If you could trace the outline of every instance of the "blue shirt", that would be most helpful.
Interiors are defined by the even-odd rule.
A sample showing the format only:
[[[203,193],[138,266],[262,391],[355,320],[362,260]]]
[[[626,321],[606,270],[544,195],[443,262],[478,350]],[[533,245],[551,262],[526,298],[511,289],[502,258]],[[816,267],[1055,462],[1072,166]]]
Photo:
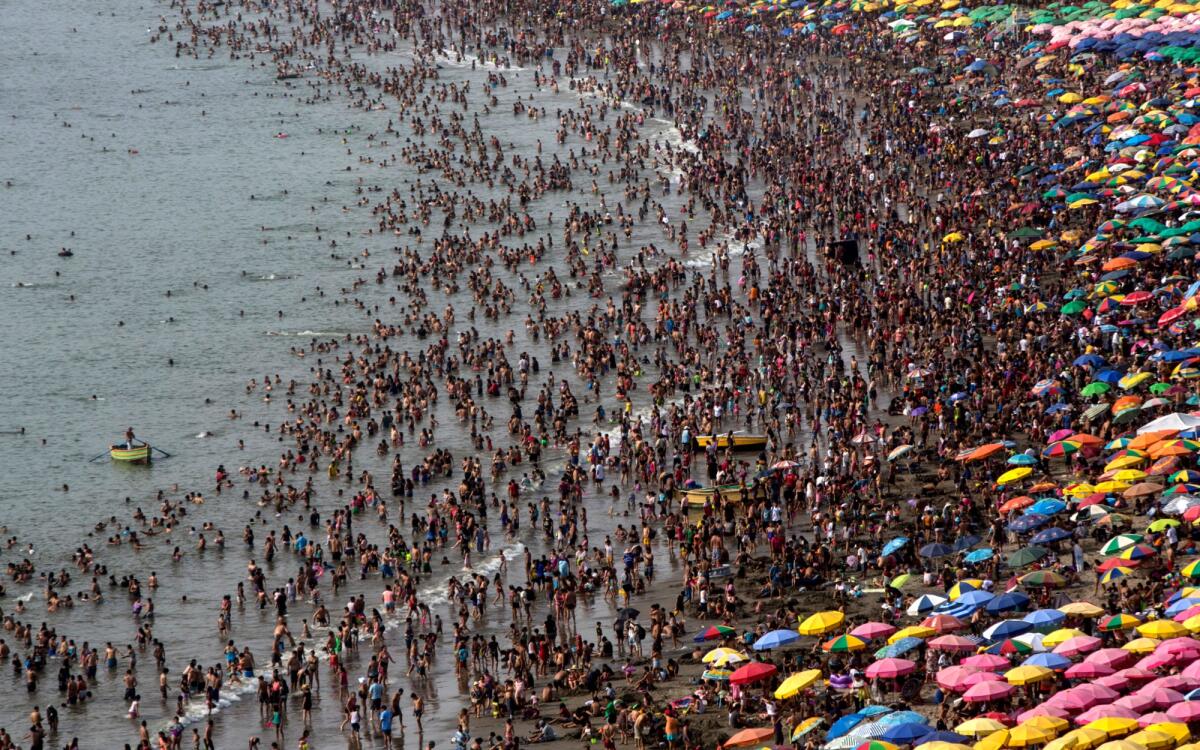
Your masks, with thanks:
[[[393,715],[390,709],[384,709],[380,714],[380,722],[381,730],[386,733],[391,731],[392,725]]]

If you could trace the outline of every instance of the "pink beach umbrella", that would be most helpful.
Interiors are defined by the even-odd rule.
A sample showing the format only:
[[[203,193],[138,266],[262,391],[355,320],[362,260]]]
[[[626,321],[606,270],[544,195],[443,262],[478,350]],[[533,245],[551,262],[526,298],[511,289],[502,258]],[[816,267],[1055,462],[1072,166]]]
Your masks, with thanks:
[[[1152,672],[1135,666],[1125,668],[1119,671],[1115,676],[1119,676],[1135,682],[1147,682],[1156,679],[1158,676]]]
[[[1141,716],[1138,720],[1139,726],[1143,728],[1159,723],[1170,723],[1176,721],[1165,712],[1152,712]]]
[[[1154,707],[1154,700],[1152,696],[1135,693],[1130,695],[1124,696],[1114,701],[1112,705],[1120,706],[1131,710],[1139,714],[1145,713]]]
[[[913,673],[917,667],[914,662],[906,659],[896,658],[886,658],[875,662],[868,666],[865,672],[866,677],[873,679],[892,679]]]
[[[1065,674],[1068,679],[1095,679],[1112,675],[1116,670],[1112,667],[1104,664],[1083,662],[1084,663],[1076,664],[1066,670]]]
[[[1095,683],[1120,692],[1124,692],[1132,687],[1132,680],[1118,673],[1104,677],[1098,678]]]
[[[1070,712],[1066,709],[1050,705],[1044,703],[1036,707],[1018,715],[1018,723],[1024,723],[1035,717],[1042,716],[1048,716],[1056,718],[1067,718]]]
[[[972,703],[980,703],[999,700],[1006,698],[1012,694],[1016,688],[1007,682],[997,681],[984,681],[971,686],[963,695],[963,700]]]
[[[1171,688],[1147,686],[1133,695],[1147,697],[1152,703],[1154,708],[1168,710],[1173,704],[1184,702],[1186,699],[1183,694]],[[1145,711],[1144,707],[1141,711]]]
[[[1102,642],[1101,639],[1091,636],[1082,635],[1070,638],[1063,642],[1053,649],[1054,653],[1065,656],[1070,657],[1093,651],[1099,648]]]
[[[1182,654],[1188,654],[1194,656],[1200,653],[1200,641],[1185,636],[1168,639],[1160,643],[1155,649],[1155,653]],[[1200,604],[1196,606],[1200,609]]]
[[[1094,707],[1081,713],[1075,717],[1075,724],[1082,726],[1099,719],[1112,717],[1119,718],[1137,719],[1140,715],[1139,712],[1113,704],[1107,704]]]
[[[874,640],[880,638],[886,638],[895,633],[897,629],[895,626],[886,623],[878,622],[867,622],[853,629],[849,634],[864,640]]]
[[[943,668],[936,674],[936,681],[939,686],[946,690],[954,692],[962,692],[970,686],[965,682],[968,677],[977,673],[979,668],[961,665]]]
[[[1139,668],[1151,671],[1165,667],[1170,666],[1174,659],[1171,655],[1154,653],[1144,657],[1137,662],[1135,666]]]
[[[969,638],[962,636],[948,634],[940,636],[929,641],[929,647],[935,650],[950,652],[969,652],[977,650],[977,644]]]
[[[1114,690],[1091,683],[1086,683],[1073,689],[1075,692],[1093,697],[1098,702],[1105,702],[1114,700],[1120,695]]]
[[[1166,709],[1166,714],[1175,721],[1187,723],[1195,722],[1200,719],[1200,701],[1185,701],[1175,704]]]
[[[1200,661],[1197,661],[1184,667],[1180,673],[1180,676],[1193,679],[1200,678]]]
[[[1179,674],[1160,677],[1148,683],[1143,689],[1156,688],[1166,688],[1183,692],[1189,691],[1196,686],[1197,678]]]
[[[983,682],[987,682],[1006,681],[1002,675],[992,672],[981,671],[974,674],[967,676],[964,681],[964,687],[969,688]]]
[[[1011,666],[1009,660],[1002,656],[995,654],[989,654],[985,653],[971,656],[966,658],[961,661],[961,665],[968,666],[991,671],[1010,668]]]
[[[1085,663],[1100,664],[1111,667],[1115,670],[1118,670],[1133,660],[1133,656],[1130,652],[1120,648],[1104,648],[1089,654],[1084,660]]]

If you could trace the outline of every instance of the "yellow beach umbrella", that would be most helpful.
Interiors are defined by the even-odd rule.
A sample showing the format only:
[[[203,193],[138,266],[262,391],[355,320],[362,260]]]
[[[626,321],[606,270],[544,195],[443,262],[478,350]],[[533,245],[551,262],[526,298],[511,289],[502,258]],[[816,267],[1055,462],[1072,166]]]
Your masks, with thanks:
[[[978,742],[974,743],[973,750],[1001,750],[1006,744],[1008,740],[1009,734],[1008,730],[1000,730],[988,735]]]
[[[1034,470],[1030,467],[1018,467],[1001,474],[994,482],[1000,485],[1013,483],[1031,475]]]
[[[1090,602],[1081,600],[1081,601],[1072,602],[1059,608],[1059,611],[1067,615],[1088,618],[1093,618],[1098,617],[1104,614],[1105,610],[1098,606]]]
[[[1176,744],[1185,742],[1191,737],[1189,728],[1187,724],[1180,722],[1160,722],[1147,726],[1145,729],[1170,736]]]
[[[818,669],[811,669],[793,674],[783,681],[774,693],[776,698],[782,700],[795,696],[822,678],[822,671]]]
[[[1041,749],[1043,750],[1078,750],[1075,739],[1068,736],[1063,736],[1050,741]]]
[[[744,654],[736,650],[723,647],[719,647],[711,650],[704,655],[702,659],[703,663],[710,664],[718,667],[741,662],[748,661],[748,657]]]
[[[1138,720],[1119,717],[1105,717],[1091,722],[1085,725],[1085,728],[1095,729],[1104,733],[1111,738],[1115,738],[1122,737],[1137,730],[1139,726]],[[1116,748],[1111,748],[1108,750],[1119,750]]]
[[[1122,741],[1131,742],[1140,745],[1150,750],[1168,750],[1176,745],[1174,738],[1167,734],[1147,729],[1143,729],[1130,735]]]
[[[1060,739],[1071,738],[1075,745],[1080,750],[1087,750],[1094,748],[1107,741],[1108,735],[1103,731],[1085,726],[1071,731],[1061,737]]]
[[[1148,654],[1155,651],[1160,642],[1158,639],[1145,637],[1132,640],[1121,646],[1121,648],[1135,654]]]
[[[895,643],[904,638],[913,637],[923,639],[931,637],[937,634],[937,631],[931,628],[919,625],[915,625],[901,629],[888,638],[889,645]]]
[[[1054,674],[1053,670],[1046,667],[1033,665],[1023,665],[1007,671],[1004,675],[1004,679],[1013,685],[1020,686],[1040,681],[1047,678]]]
[[[1188,630],[1182,625],[1171,620],[1160,620],[1146,622],[1136,628],[1139,634],[1153,638],[1163,639],[1172,638],[1188,634]]]
[[[1062,643],[1071,638],[1084,635],[1083,631],[1073,628],[1061,628],[1050,633],[1043,638],[1043,645],[1048,648],[1052,648]]]
[[[955,731],[959,734],[975,737],[983,737],[1006,728],[1003,723],[988,717],[978,717],[961,723],[955,727]]]
[[[1055,737],[1055,733],[1027,723],[1013,728],[1009,734],[1008,746],[1018,748],[1044,744]]]
[[[1070,723],[1066,720],[1055,716],[1047,715],[1035,716],[1022,724],[1037,726],[1051,732],[1057,735],[1070,727]]]
[[[839,611],[832,610],[815,613],[801,622],[798,631],[801,635],[810,636],[820,636],[838,629],[845,620],[845,614]]]

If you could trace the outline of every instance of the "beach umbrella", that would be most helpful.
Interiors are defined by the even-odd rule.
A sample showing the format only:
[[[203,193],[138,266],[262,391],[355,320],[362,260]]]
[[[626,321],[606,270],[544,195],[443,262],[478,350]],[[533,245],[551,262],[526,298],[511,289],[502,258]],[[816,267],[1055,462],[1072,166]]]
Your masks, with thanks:
[[[982,737],[997,731],[1006,729],[1006,725],[998,720],[984,716],[986,717],[978,717],[963,722],[955,727],[955,732],[959,734],[971,737]]]
[[[1107,617],[1100,622],[1100,629],[1104,631],[1112,631],[1133,629],[1142,622],[1136,617],[1131,614],[1120,613]]]
[[[1077,635],[1061,642],[1054,646],[1054,652],[1066,656],[1070,657],[1093,651],[1100,647],[1102,641],[1098,638],[1093,636],[1081,635]]]
[[[905,636],[891,644],[881,648],[874,653],[875,658],[879,659],[899,657],[924,645],[925,641],[921,638]]]
[[[1000,730],[990,734],[981,740],[975,743],[972,750],[1000,750],[1006,746],[1009,734],[1007,730]]]
[[[781,700],[795,696],[822,678],[822,673],[820,669],[811,669],[793,674],[783,681],[775,691],[775,697]]]
[[[1006,639],[988,646],[985,650],[986,654],[1003,656],[1012,654],[1025,655],[1029,654],[1033,652],[1033,647],[1020,641],[1013,639]]]
[[[863,739],[856,734],[851,737],[850,732],[860,725],[869,726],[870,722],[863,724],[868,718],[858,713],[850,713],[842,716],[831,725],[825,736],[826,742],[838,741],[838,746],[845,748],[853,747]],[[875,735],[882,734],[882,728]]]
[[[930,732],[930,728],[927,724],[915,722],[909,722],[892,726],[887,728],[881,737],[886,741],[902,745],[912,744],[916,741]]]
[[[852,635],[841,635],[822,644],[822,649],[827,652],[834,653],[842,653],[862,650],[866,648],[866,643],[859,638]],[[755,647],[758,647],[756,642]]]
[[[1035,629],[1044,630],[1050,630],[1059,626],[1065,619],[1066,615],[1059,610],[1049,609],[1039,609],[1031,612],[1026,615],[1024,620],[1034,626]]]
[[[855,750],[900,750],[897,745],[881,740],[870,740],[856,746]]]
[[[1136,628],[1137,632],[1142,635],[1147,637],[1161,639],[1177,637],[1187,635],[1188,631],[1181,624],[1168,620],[1163,620],[1159,619],[1143,623]]]
[[[929,643],[930,648],[941,651],[953,652],[960,651],[971,652],[976,649],[976,641],[966,637],[948,634],[932,639]]]
[[[723,746],[727,748],[740,747],[744,747],[759,744],[774,737],[774,730],[771,726],[761,728],[750,728],[741,730],[728,739]]]
[[[1122,534],[1111,538],[1100,550],[1100,554],[1109,555],[1117,554],[1129,548],[1137,545],[1143,541],[1144,537],[1139,534]]]
[[[741,662],[748,661],[748,657],[737,650],[721,647],[710,650],[702,658],[702,663],[711,664],[718,667]]]
[[[922,557],[933,558],[943,557],[954,554],[954,550],[951,546],[941,543],[931,543],[923,546],[918,552]]]
[[[790,741],[794,743],[811,732],[823,723],[823,717],[816,716],[805,719],[795,726],[790,737]],[[893,746],[892,748],[880,748],[876,750],[899,750]]]
[[[1058,608],[1060,612],[1070,616],[1077,616],[1090,619],[1098,617],[1104,614],[1105,610],[1090,602],[1084,601],[1076,601]]]
[[[1049,516],[1041,514],[1028,514],[1014,520],[1008,524],[1008,529],[1018,534],[1030,532],[1049,521]]]
[[[910,674],[915,670],[916,666],[914,662],[905,659],[895,658],[886,658],[875,662],[868,666],[865,671],[866,676],[871,679],[892,679]]]
[[[983,653],[962,659],[961,665],[984,670],[996,670],[1006,668],[1010,666],[1009,660],[997,654]],[[1027,647],[1025,653],[1029,653],[1032,650]]]
[[[978,682],[967,689],[963,694],[963,700],[969,703],[986,703],[990,701],[1002,700],[1013,694],[1016,688],[1008,683],[989,680],[982,682]]]
[[[1148,654],[1154,652],[1160,642],[1157,638],[1140,637],[1129,641],[1121,646],[1122,649],[1134,654]]]
[[[694,639],[697,642],[719,639],[735,635],[736,631],[732,628],[725,626],[718,625],[716,626],[711,626],[700,632]]]
[[[1046,729],[1028,723],[1024,723],[1010,730],[1008,743],[1009,747],[1028,747],[1034,745],[1041,745],[1054,738],[1055,733]]]
[[[911,638],[924,639],[936,635],[936,631],[931,628],[921,625],[914,625],[901,629],[888,638],[888,644],[893,645],[904,639]]]
[[[946,598],[939,596],[930,594],[926,594],[919,597],[906,609],[906,613],[912,616],[919,616],[931,611],[948,601]]]
[[[1033,473],[1032,467],[1018,467],[1008,471],[997,477],[996,484],[1001,485],[1013,483],[1027,477]]]
[[[1052,676],[1055,673],[1050,668],[1035,666],[1023,666],[1025,665],[1007,671],[1004,675],[1006,681],[1011,685],[1020,686],[1040,681]]]
[[[1021,568],[1032,564],[1040,560],[1050,553],[1048,549],[1038,546],[1031,546],[1019,550],[1008,556],[1007,563],[1011,568]]]
[[[986,610],[992,614],[998,614],[1011,611],[1019,611],[1027,608],[1031,601],[1028,596],[1020,592],[1013,591],[1000,594],[987,603]]]
[[[884,545],[881,555],[888,556],[893,554],[901,549],[910,542],[909,538],[901,536],[891,540]]]
[[[868,622],[858,626],[849,632],[851,635],[864,640],[873,640],[879,638],[885,638],[896,632],[896,627],[890,624],[878,622]]]
[[[1000,640],[1013,637],[1028,632],[1033,629],[1033,624],[1023,619],[1012,619],[998,622],[990,626],[983,631],[983,636],[989,640]]]
[[[1129,575],[1134,571],[1129,567],[1115,566],[1103,572],[1100,578],[1100,582],[1105,585],[1114,583]]]
[[[733,671],[726,669],[707,669],[702,672],[701,679],[705,680],[728,681]]]
[[[944,614],[936,614],[928,617],[920,623],[921,627],[928,628],[938,633],[951,633],[966,627],[966,623],[959,619],[953,616]]]
[[[1030,538],[1030,542],[1034,545],[1041,545],[1050,544],[1067,539],[1071,538],[1072,534],[1068,531],[1060,527],[1055,526],[1044,529],[1035,534]],[[1037,549],[1041,547],[1032,547],[1028,549]]]
[[[968,553],[964,558],[965,562],[972,564],[976,564],[984,562],[990,559],[994,556],[994,551],[990,548],[982,548]]]
[[[816,612],[801,622],[798,631],[800,635],[811,636],[820,636],[838,629],[846,619],[844,613],[835,610]]]
[[[800,637],[797,632],[787,629],[781,629],[768,632],[754,642],[753,647],[756,650],[768,650],[791,644],[797,642]],[[861,646],[865,649],[865,643]]]
[[[734,671],[730,678],[731,684],[740,685],[749,684],[767,679],[776,673],[776,667],[772,664],[761,662],[751,662],[746,664]]]
[[[1055,588],[1065,586],[1065,579],[1060,575],[1051,571],[1045,570],[1038,570],[1022,576],[1018,579],[1020,584],[1025,586],[1045,588]]]

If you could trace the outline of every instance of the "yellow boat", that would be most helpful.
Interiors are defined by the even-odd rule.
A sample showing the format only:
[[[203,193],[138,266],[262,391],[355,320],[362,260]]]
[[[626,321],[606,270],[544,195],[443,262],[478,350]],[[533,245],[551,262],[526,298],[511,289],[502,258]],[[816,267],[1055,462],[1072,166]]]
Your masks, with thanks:
[[[718,449],[725,449],[731,447],[736,451],[765,450],[768,438],[764,435],[758,435],[741,432],[719,434],[715,436],[716,444]],[[694,439],[696,447],[702,449],[707,448],[714,439],[714,435],[697,435]]]
[[[688,503],[689,507],[696,508],[701,508],[707,503],[712,503],[719,496],[728,502],[741,502],[741,485],[736,484],[689,489],[678,489],[677,491]],[[746,488],[751,499],[757,497],[762,490],[752,481],[747,483]]]
[[[146,443],[141,445],[136,445],[131,448],[121,445],[110,446],[110,458],[115,461],[134,463],[149,463],[151,460],[152,447]]]

